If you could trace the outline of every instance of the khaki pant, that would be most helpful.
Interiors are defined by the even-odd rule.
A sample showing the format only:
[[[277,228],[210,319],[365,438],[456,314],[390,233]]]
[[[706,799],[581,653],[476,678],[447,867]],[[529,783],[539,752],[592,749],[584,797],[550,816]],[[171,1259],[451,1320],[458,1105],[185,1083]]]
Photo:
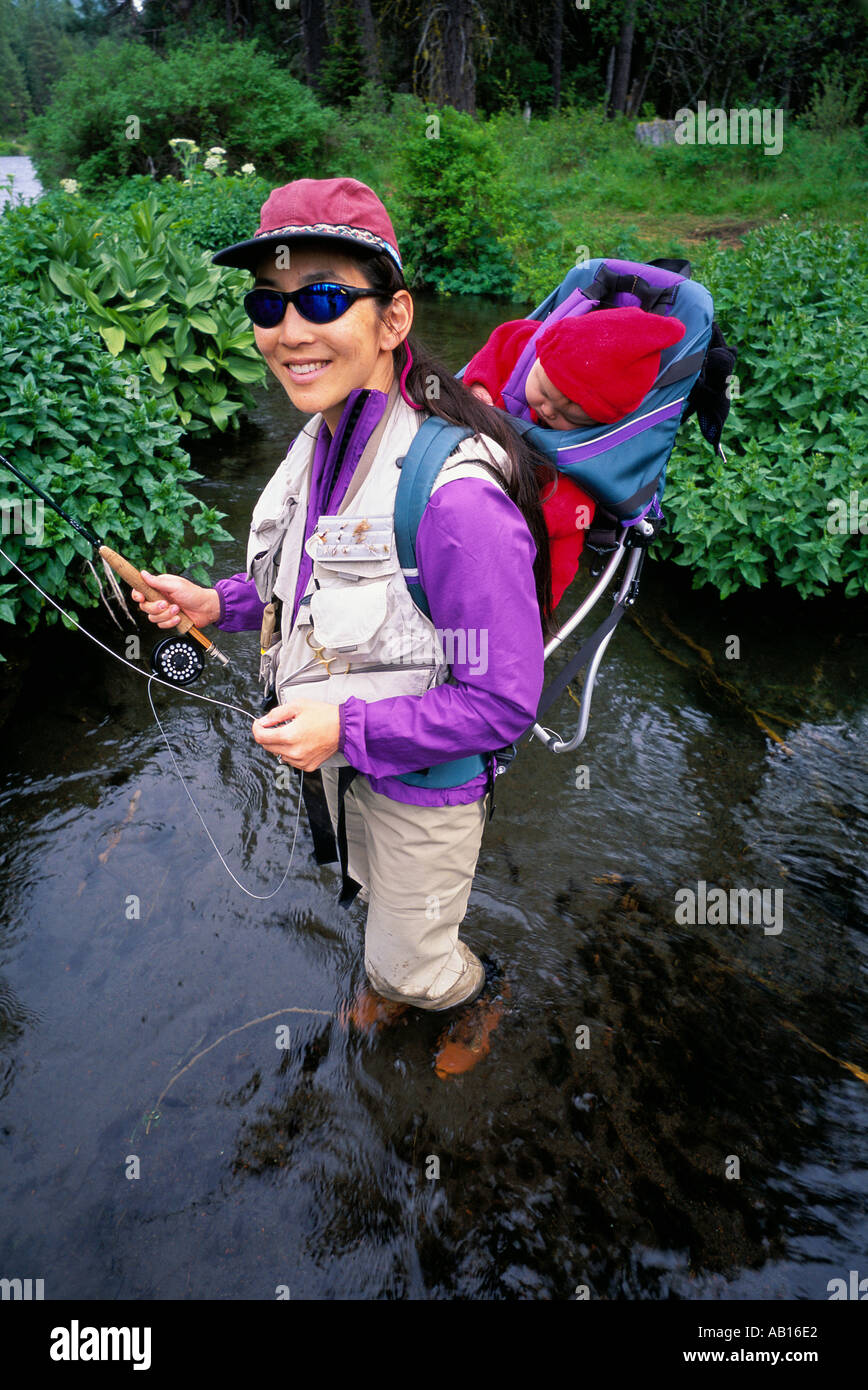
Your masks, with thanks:
[[[365,943],[365,967],[373,989],[388,999],[410,1003],[422,1009],[439,1010],[462,1002],[477,993],[485,977],[479,960],[458,938],[458,928],[465,914],[480,849],[488,797],[462,806],[429,807],[404,804],[373,791],[366,777],[358,773],[347,794],[345,804],[349,874],[367,890],[368,909]],[[321,768],[330,817],[337,828],[337,769]]]

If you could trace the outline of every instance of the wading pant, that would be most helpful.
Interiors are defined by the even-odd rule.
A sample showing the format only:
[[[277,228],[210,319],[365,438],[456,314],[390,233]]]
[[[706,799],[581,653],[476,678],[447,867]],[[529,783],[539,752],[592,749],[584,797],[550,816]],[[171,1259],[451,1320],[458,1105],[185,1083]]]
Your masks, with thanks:
[[[484,981],[483,967],[471,950],[458,939],[458,928],[465,914],[481,843],[488,797],[468,805],[433,807],[402,804],[372,790],[366,777],[357,775],[345,797],[345,808],[349,874],[363,886],[368,903],[365,943],[365,968],[373,989],[386,998],[436,1012],[474,997]],[[331,821],[337,830],[337,769],[321,768]]]

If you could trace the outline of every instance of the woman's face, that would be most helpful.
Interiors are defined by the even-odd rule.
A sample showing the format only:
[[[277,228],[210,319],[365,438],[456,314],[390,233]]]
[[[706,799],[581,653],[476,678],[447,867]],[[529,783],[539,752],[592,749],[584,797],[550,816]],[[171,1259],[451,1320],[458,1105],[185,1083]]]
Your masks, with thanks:
[[[268,366],[299,411],[308,414],[322,412],[333,435],[351,390],[366,388],[388,392],[394,378],[393,349],[405,338],[413,319],[412,301],[408,292],[398,290],[383,322],[380,316],[382,307],[375,298],[357,299],[345,313],[331,323],[317,324],[304,318],[293,303],[288,305],[282,322],[273,328],[254,327],[255,340]],[[360,262],[323,243],[300,243],[297,250],[292,244],[280,249],[290,266],[278,269],[281,256],[271,252],[257,265],[255,285],[289,291],[317,282],[329,282],[361,288],[368,288]]]

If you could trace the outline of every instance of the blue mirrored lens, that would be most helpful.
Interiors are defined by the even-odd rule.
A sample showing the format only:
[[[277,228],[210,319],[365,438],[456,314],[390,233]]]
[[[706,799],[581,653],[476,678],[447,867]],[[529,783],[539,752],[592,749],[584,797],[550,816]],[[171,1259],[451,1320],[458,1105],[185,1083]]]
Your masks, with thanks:
[[[303,288],[297,292],[297,305],[300,313],[309,320],[319,324],[331,322],[343,314],[352,302],[350,297],[342,292],[339,288],[320,285]]]
[[[280,294],[264,289],[255,289],[247,294],[244,301],[246,310],[253,323],[264,328],[274,327],[282,321],[285,313],[286,305],[283,298]]]

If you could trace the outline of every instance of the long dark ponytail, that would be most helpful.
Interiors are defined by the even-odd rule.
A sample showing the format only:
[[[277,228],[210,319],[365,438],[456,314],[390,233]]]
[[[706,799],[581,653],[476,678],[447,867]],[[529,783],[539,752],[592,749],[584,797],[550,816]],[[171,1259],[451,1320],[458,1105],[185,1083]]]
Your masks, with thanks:
[[[478,400],[412,333],[394,351],[395,372],[399,377],[407,366],[409,350],[412,361],[404,383],[406,394],[426,411],[450,423],[468,426],[477,434],[487,435],[508,455],[508,470],[499,469],[491,460],[491,472],[504,482],[506,493],[521,511],[536,546],[534,573],[536,592],[544,633],[551,631],[552,596],[549,540],[541,506],[541,491],[557,477],[554,466],[530,448],[512,428],[504,414]],[[389,303],[397,290],[406,288],[402,274],[393,260],[385,253],[365,257],[359,264],[371,288],[379,291],[384,303]]]

